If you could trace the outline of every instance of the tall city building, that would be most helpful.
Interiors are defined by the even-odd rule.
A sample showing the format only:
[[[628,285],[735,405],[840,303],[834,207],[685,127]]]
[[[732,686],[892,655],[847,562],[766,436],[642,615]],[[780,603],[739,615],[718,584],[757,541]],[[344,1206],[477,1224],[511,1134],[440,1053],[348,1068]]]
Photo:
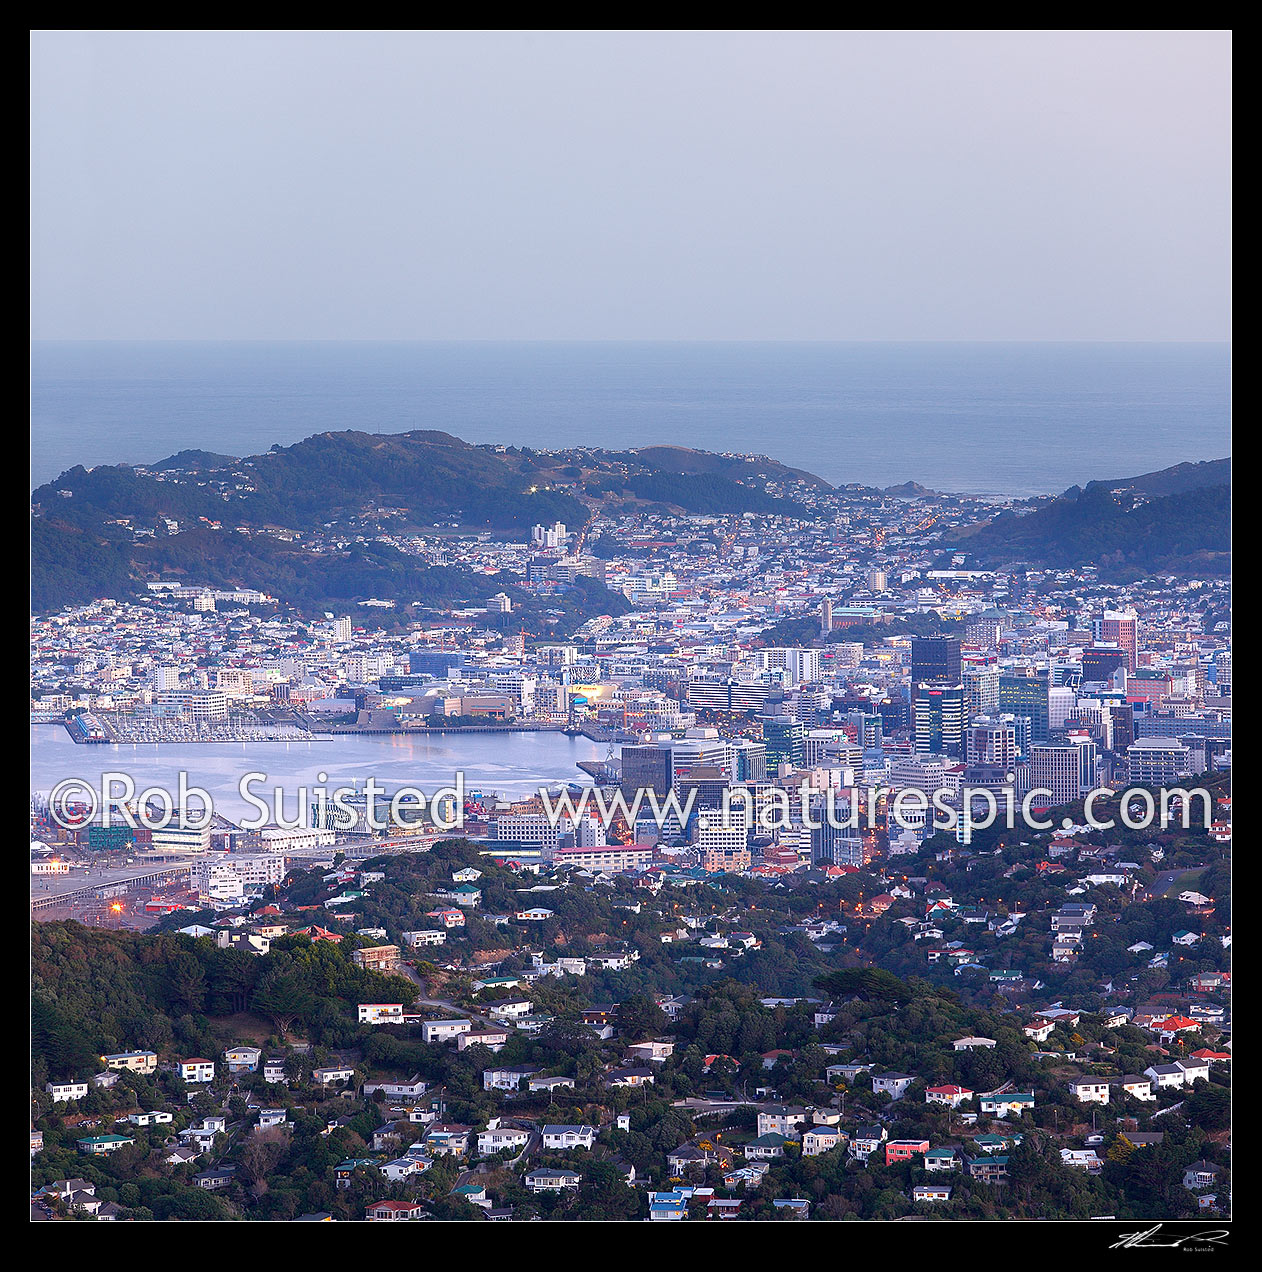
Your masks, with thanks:
[[[694,828],[694,844],[700,856],[702,869],[708,873],[737,872],[750,869],[752,861],[748,845],[748,823],[746,809],[738,802],[734,802],[725,814],[716,809],[707,809],[696,816]]]
[[[957,758],[963,753],[964,715],[964,687],[960,684],[951,685],[918,683],[914,691],[912,710],[916,751],[921,754],[943,753]]]
[[[731,741],[720,736],[717,730],[708,728],[692,728],[687,731],[684,739],[670,743],[672,785],[677,789],[681,779],[695,769],[717,770],[729,780],[735,776],[737,765],[736,749]]]
[[[806,761],[806,726],[787,716],[762,716],[763,740],[766,750],[766,764],[769,773],[775,773],[781,764],[788,764],[800,768]]]
[[[1076,689],[1065,687],[1055,687],[1048,690],[1048,720],[1050,732],[1062,729],[1069,720],[1077,704],[1078,697]]]
[[[1140,738],[1126,749],[1129,779],[1133,784],[1156,786],[1169,785],[1190,771],[1189,748],[1178,739],[1152,736]]]
[[[644,745],[624,745],[621,749],[621,788],[629,800],[637,790],[653,790],[661,797],[665,797],[672,788],[673,774],[671,745],[667,742]]]
[[[763,669],[785,669],[789,674],[790,680],[795,684],[809,683],[818,680],[820,675],[820,651],[814,649],[779,647],[772,647],[758,651],[754,659],[755,665]]]
[[[963,671],[963,681],[966,719],[971,719],[976,716],[993,714],[999,708],[999,670],[997,664],[989,664],[975,665],[965,664]]]
[[[1008,672],[1001,672],[999,687],[999,707],[1001,712],[1030,718],[1031,741],[1036,744],[1046,743],[1049,737],[1049,683],[1047,671],[1030,668],[1023,668]]]
[[[1001,641],[1002,633],[1002,623],[999,619],[989,618],[984,615],[967,623],[965,630],[965,639],[968,644],[977,648],[988,650],[997,649]]]
[[[1081,793],[1080,763],[1081,758],[1078,746],[1066,743],[1057,745],[1036,744],[1031,748],[1030,773],[1030,788],[1051,791],[1050,797],[1046,797],[1046,807],[1054,807],[1072,803],[1078,799]]]
[[[960,639],[953,637],[911,637],[911,680],[913,685],[923,682],[947,683],[953,685],[960,683],[962,674],[962,656]]]
[[[999,766],[1010,772],[1014,768],[1018,754],[1016,731],[1012,718],[998,718],[983,716],[970,721],[966,727],[965,758],[969,765],[988,765]]]
[[[1133,658],[1123,647],[1116,643],[1098,643],[1082,652],[1082,679],[1083,683],[1098,682],[1109,683],[1119,669],[1133,671]]]
[[[765,743],[743,738],[738,738],[731,741],[735,754],[735,767],[733,777],[736,782],[764,782],[767,778],[767,751]]]
[[[1086,731],[1071,731],[1063,743],[1033,746],[1031,753],[1031,788],[1044,788],[1052,792],[1049,807],[1072,803],[1094,788],[1097,780],[1099,751],[1095,741]]]
[[[1231,650],[1220,650],[1215,656],[1214,660],[1217,690],[1221,696],[1231,696],[1232,664]]]
[[[1138,664],[1139,639],[1138,616],[1132,611],[1112,611],[1105,609],[1101,618],[1092,621],[1093,640],[1099,644],[1116,644],[1126,653],[1128,672],[1134,672]]]
[[[567,538],[567,526],[563,523],[557,522],[550,526],[537,524],[532,527],[531,541],[535,546],[546,549],[554,549],[564,545]]]

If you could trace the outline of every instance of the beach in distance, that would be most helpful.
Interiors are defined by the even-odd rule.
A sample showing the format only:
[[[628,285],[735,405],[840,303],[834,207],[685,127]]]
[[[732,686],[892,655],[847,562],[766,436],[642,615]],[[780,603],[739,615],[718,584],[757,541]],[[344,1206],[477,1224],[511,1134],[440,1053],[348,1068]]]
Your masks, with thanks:
[[[1226,343],[1049,343],[613,342],[36,342],[32,348],[32,488],[73,466],[155,462],[188,447],[244,456],[327,431],[397,432],[437,428],[469,441],[554,449],[585,445],[613,449],[672,443],[704,450],[764,454],[832,481],[885,487],[912,480],[938,490],[1008,498],[1058,492],[1072,485],[1230,454],[1229,353]]]

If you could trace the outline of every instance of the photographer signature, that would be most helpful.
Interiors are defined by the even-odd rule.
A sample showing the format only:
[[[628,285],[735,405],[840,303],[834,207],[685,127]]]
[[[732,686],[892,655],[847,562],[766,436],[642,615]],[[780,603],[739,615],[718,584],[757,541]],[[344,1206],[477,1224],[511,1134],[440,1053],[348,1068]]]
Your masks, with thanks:
[[[1160,1233],[1163,1225],[1157,1224],[1145,1231],[1129,1234],[1111,1245],[1109,1249],[1128,1248],[1177,1248],[1188,1242],[1195,1241],[1207,1243],[1225,1244],[1229,1235],[1228,1230],[1223,1229],[1203,1231],[1183,1236],[1170,1241],[1149,1240],[1156,1234]]]

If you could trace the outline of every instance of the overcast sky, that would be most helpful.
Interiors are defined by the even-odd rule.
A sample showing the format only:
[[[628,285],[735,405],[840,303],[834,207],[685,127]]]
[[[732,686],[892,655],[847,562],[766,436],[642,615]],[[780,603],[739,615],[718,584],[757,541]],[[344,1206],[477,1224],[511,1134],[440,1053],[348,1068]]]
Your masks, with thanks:
[[[524,32],[36,32],[32,38],[32,334],[39,339],[672,339],[1221,340],[1228,336],[1230,34],[1223,32]]]

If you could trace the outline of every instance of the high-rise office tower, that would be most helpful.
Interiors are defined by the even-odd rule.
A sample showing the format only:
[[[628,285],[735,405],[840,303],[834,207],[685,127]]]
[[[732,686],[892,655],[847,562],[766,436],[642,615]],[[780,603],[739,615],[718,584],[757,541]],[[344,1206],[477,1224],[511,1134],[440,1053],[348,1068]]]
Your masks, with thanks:
[[[1104,682],[1108,684],[1119,667],[1129,672],[1134,670],[1133,657],[1119,643],[1098,643],[1082,652],[1082,683]]]
[[[1093,640],[1098,644],[1117,644],[1127,655],[1127,672],[1134,672],[1138,664],[1139,635],[1138,630],[1138,616],[1132,611],[1112,611],[1105,609],[1101,618],[1092,621]]]
[[[984,716],[970,721],[966,728],[965,759],[970,764],[999,766],[1011,771],[1015,765],[1017,757],[1017,736],[1013,719]]]
[[[1049,687],[1047,671],[1030,668],[1021,668],[1010,672],[1001,672],[999,686],[999,706],[1001,712],[1021,716],[1029,716],[1031,723],[1031,742],[1037,744],[1046,743],[1049,736]]]
[[[912,706],[916,751],[920,754],[942,753],[959,758],[963,750],[964,712],[964,690],[961,684],[951,685],[920,683],[915,688]]]
[[[968,644],[977,648],[991,650],[999,647],[1003,630],[1001,621],[983,616],[969,622],[965,629],[965,639]]]
[[[913,637],[911,641],[911,679],[913,685],[925,682],[955,685],[961,683],[962,667],[961,641],[954,637]]]
[[[799,767],[805,763],[806,743],[806,726],[787,716],[764,716],[762,720],[763,740],[766,750],[767,772],[774,774],[782,763]]]
[[[1030,779],[1031,789],[1042,789],[1052,792],[1045,806],[1054,807],[1072,803],[1079,798],[1081,791],[1081,780],[1080,771],[1081,759],[1079,746],[1067,743],[1056,745],[1034,745],[1031,750],[1031,768]]]
[[[963,675],[966,720],[977,716],[994,714],[999,708],[999,670],[997,664],[964,664]]]

